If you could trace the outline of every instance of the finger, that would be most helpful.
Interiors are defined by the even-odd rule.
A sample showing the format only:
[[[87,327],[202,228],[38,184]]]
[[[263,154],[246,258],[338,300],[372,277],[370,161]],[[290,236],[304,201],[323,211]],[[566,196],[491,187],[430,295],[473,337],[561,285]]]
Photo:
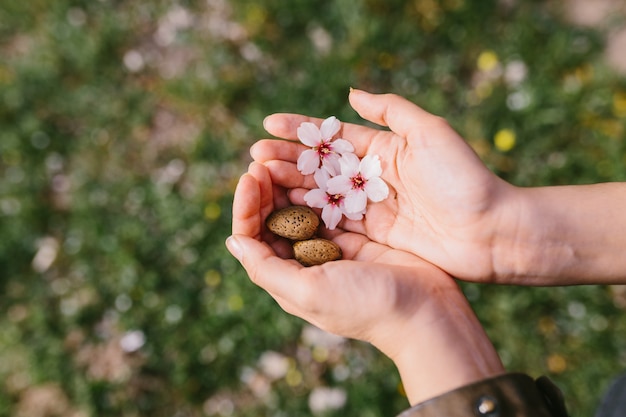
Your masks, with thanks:
[[[295,261],[279,259],[268,245],[242,235],[232,235],[226,241],[226,246],[233,256],[239,260],[253,283],[264,289],[279,305],[287,313],[312,321],[303,311],[304,304],[302,301],[304,297],[312,291],[303,291],[307,280],[302,278],[300,273],[304,268]],[[314,299],[309,296],[308,300]]]
[[[260,226],[262,240],[270,244],[277,255],[284,259],[293,258],[293,250],[291,244],[286,240],[278,237],[268,230],[265,225],[265,221],[271,213],[277,209],[289,206],[293,204],[290,200],[287,188],[275,183],[271,177],[271,174],[266,166],[256,162],[250,164],[249,171],[258,181],[260,189],[260,200],[259,217],[261,222]]]
[[[263,222],[276,207],[283,207],[289,205],[289,201],[286,190],[283,188],[274,186],[268,169],[262,164],[253,161],[249,166],[248,172],[241,178],[235,191],[233,206],[233,234],[243,234],[259,238],[265,233]]]
[[[455,171],[448,171],[448,175],[460,172],[469,173],[482,176],[480,181],[491,181],[492,173],[486,169],[477,154],[465,141],[461,136],[456,133],[444,119],[429,113],[402,97],[392,94],[372,94],[359,90],[353,90],[349,97],[351,105],[361,116],[370,121],[388,126],[398,137],[405,141],[408,148],[428,150],[417,154],[416,158],[421,157],[420,163],[417,167],[425,172],[443,167],[453,167]],[[383,178],[394,187],[402,186],[401,182],[395,181],[399,174],[392,171],[392,176],[388,170]],[[398,144],[399,153],[404,154],[402,145]],[[451,181],[457,181],[458,177],[451,175]],[[392,144],[387,141],[388,148],[392,148]]]
[[[236,188],[233,203],[232,233],[244,235],[267,242],[279,257],[286,258],[293,258],[293,251],[289,242],[274,235],[265,226],[265,220],[276,207],[287,207],[290,203],[285,188],[273,186],[267,168],[261,164],[252,162],[248,172],[242,176]]]
[[[262,123],[266,131],[271,134],[280,138],[291,140],[298,140],[297,134],[297,130],[300,125],[305,122],[313,123],[319,127],[321,125],[322,119],[297,114],[281,113],[278,113],[267,116]]]
[[[233,256],[238,259],[253,282],[270,293],[274,297],[292,300],[297,299],[303,295],[306,279],[301,276],[301,271],[305,268],[296,261],[280,259],[270,246],[244,235],[233,235],[226,240],[226,246]]]
[[[266,117],[263,123],[265,129],[271,134],[277,137],[294,141],[298,141],[297,130],[301,123],[308,122],[312,123],[319,127],[322,123],[324,119],[295,114],[283,113],[276,113]],[[368,127],[355,124],[341,122],[341,128],[335,136],[337,138],[343,138],[351,141],[356,138],[364,137],[370,137],[378,131]]]
[[[290,189],[297,188],[306,188],[308,189],[317,188],[313,175],[302,175],[298,170],[296,164],[289,162],[277,160],[273,160],[265,163],[266,166],[271,176],[272,182],[277,185]]]
[[[416,134],[416,127],[438,125],[445,124],[445,120],[426,111],[409,101],[395,94],[373,94],[360,90],[353,89],[350,94],[349,99],[350,103],[356,112],[362,117],[367,120],[380,125],[389,127],[392,131],[405,138],[409,138]]]
[[[254,160],[262,163],[271,160],[281,160],[293,162],[296,162],[302,152],[307,147],[301,144],[302,143],[283,140],[269,139],[257,141],[250,149],[250,154]]]
[[[259,183],[255,177],[249,173],[245,173],[240,179],[235,190],[232,212],[233,217],[232,224],[232,233],[253,237],[258,239],[261,235],[261,224],[262,222],[260,214],[260,188]]]
[[[266,166],[257,162],[251,162],[249,169],[249,173],[257,179],[260,189],[260,210],[261,218],[264,219],[275,209],[285,207],[290,205],[286,187],[274,181],[270,172]]]
[[[264,165],[257,162],[252,162],[249,166],[248,173],[254,177],[257,181],[259,189],[259,206],[261,217],[264,218],[273,210],[274,202],[274,195],[271,176],[268,170]]]
[[[308,205],[304,199],[304,195],[311,189],[303,188],[293,188],[289,190],[289,198],[293,205]],[[321,213],[321,209],[311,208],[319,215]]]

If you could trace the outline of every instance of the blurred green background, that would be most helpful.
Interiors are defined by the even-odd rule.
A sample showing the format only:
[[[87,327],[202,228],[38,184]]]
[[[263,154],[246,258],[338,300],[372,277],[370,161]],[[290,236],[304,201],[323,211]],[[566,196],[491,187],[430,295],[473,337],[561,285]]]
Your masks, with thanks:
[[[604,52],[609,35],[623,25],[624,14],[612,13],[598,27],[572,23],[570,2],[551,1],[385,0],[179,0],[1,0],[0,15],[0,416],[34,417],[133,416],[393,416],[407,406],[393,364],[368,345],[326,335],[281,311],[268,295],[250,283],[237,262],[225,252],[234,184],[249,162],[248,147],[263,134],[262,117],[277,111],[297,112],[361,123],[346,101],[349,86],[398,93],[447,118],[497,174],[520,186],[626,180],[626,78],[607,65]],[[609,382],[626,367],[626,287],[515,288],[464,284],[464,289],[510,370],[549,375],[563,388],[572,416],[591,416]]]

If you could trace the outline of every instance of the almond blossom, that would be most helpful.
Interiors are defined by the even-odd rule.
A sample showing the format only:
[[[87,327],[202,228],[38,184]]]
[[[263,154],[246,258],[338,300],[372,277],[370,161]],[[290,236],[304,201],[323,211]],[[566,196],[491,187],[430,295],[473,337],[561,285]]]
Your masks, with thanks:
[[[381,201],[387,197],[389,192],[387,184],[381,179],[382,169],[378,155],[366,155],[363,159],[359,159],[354,153],[354,148],[351,143],[343,139],[333,139],[340,129],[340,122],[332,115],[323,121],[319,129],[314,123],[304,122],[297,128],[297,135],[301,142],[311,148],[302,152],[297,161],[297,168],[303,175],[314,174],[314,179],[318,188],[311,190],[305,194],[304,199],[308,206],[322,209],[321,217],[327,228],[331,230],[335,229],[344,216],[352,220],[361,220],[365,214],[368,201],[377,202]]]
[[[364,213],[365,211],[368,199],[373,202],[377,202],[381,201],[387,197],[389,192],[388,186],[380,177],[382,173],[382,169],[378,155],[367,155],[361,160],[355,155],[351,153],[346,153],[339,160],[340,170],[341,174],[329,179],[326,184],[327,188],[326,192],[330,195],[344,195],[343,201],[345,212],[349,214],[356,213]]]
[[[312,174],[321,166],[325,167],[331,175],[335,175],[339,173],[339,158],[346,153],[353,152],[354,148],[350,142],[340,138],[332,140],[333,136],[337,134],[341,126],[339,120],[332,116],[323,121],[319,129],[315,124],[308,122],[304,122],[297,128],[297,135],[300,141],[311,148],[302,152],[297,161],[297,167],[300,172],[305,175]]]
[[[319,188],[308,191],[304,196],[305,202],[311,207],[322,208],[322,212],[321,216],[326,226],[330,230],[334,230],[344,215],[352,220],[361,220],[365,210],[359,213],[348,213],[345,209],[345,195],[338,193],[332,194],[328,192],[327,185],[331,177],[330,173],[324,166],[315,170],[314,178],[316,183]]]

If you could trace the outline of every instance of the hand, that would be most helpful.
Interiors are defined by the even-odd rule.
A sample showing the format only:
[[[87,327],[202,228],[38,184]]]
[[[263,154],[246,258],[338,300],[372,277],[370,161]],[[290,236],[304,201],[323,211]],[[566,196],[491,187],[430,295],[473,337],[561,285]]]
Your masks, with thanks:
[[[350,95],[350,103],[362,117],[377,124],[390,127],[391,131],[383,131],[351,124],[344,124],[338,136],[351,141],[359,158],[369,154],[379,154],[383,168],[383,178],[391,188],[390,198],[380,203],[370,205],[364,221],[345,221],[342,226],[347,230],[362,234],[374,241],[418,255],[439,266],[452,275],[464,279],[478,281],[491,281],[496,279],[498,274],[493,248],[499,238],[508,239],[498,233],[517,212],[506,213],[499,210],[499,203],[514,193],[515,188],[490,172],[466,143],[443,119],[430,114],[411,103],[395,95],[374,95],[354,89]],[[311,121],[319,125],[320,120],[294,114],[275,114],[266,119],[264,126],[271,134],[293,141],[261,140],[253,146],[251,153],[254,159],[267,165],[275,183],[288,188],[316,188],[311,176],[304,177],[297,171],[295,163],[304,146],[297,142],[296,131],[301,122]],[[302,196],[305,191],[299,190],[290,196],[295,203],[303,204]]]
[[[285,240],[275,237],[264,228],[264,220],[271,211],[289,204],[287,189],[272,183],[269,170],[262,164],[252,163],[247,174],[242,176],[236,190],[233,205],[233,236],[227,240],[228,249],[242,264],[253,282],[266,290],[285,311],[300,317],[327,331],[344,336],[370,342],[393,360],[398,367],[411,402],[416,403],[469,383],[504,372],[498,357],[467,302],[452,278],[441,270],[413,255],[369,240],[365,235],[338,230],[325,236],[340,245],[344,253],[344,260],[306,268],[290,258],[290,248]]]
[[[391,188],[390,198],[370,206],[363,221],[345,220],[341,226],[346,230],[365,235],[373,241],[420,256],[458,278],[471,281],[529,285],[626,284],[626,218],[623,208],[626,204],[626,183],[614,183],[571,186],[521,188],[507,183],[488,170],[469,146],[443,119],[428,113],[403,98],[393,95],[374,95],[354,89],[349,96],[350,104],[366,120],[391,128],[387,131],[345,123],[338,135],[352,142],[359,157],[369,154],[379,154],[383,170],[382,177]],[[275,185],[296,189],[288,196],[293,203],[304,204],[303,194],[315,186],[311,176],[303,176],[296,170],[296,161],[304,146],[297,142],[296,131],[301,122],[310,121],[319,124],[321,120],[294,114],[275,114],[265,119],[264,126],[272,135],[289,140],[261,140],[252,147],[251,156],[268,167]]]

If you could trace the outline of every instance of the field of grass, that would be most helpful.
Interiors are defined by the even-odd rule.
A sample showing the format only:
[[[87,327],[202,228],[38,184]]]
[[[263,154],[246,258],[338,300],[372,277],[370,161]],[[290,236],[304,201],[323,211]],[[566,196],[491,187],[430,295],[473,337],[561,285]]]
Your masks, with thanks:
[[[348,87],[402,94],[432,112],[447,118],[495,173],[520,186],[626,180],[626,79],[607,67],[602,54],[606,32],[622,22],[615,18],[601,29],[575,26],[564,19],[563,5],[559,1],[375,0],[178,0],[55,0],[3,0],[0,6],[0,320],[0,417],[173,416],[393,416],[408,406],[392,363],[370,346],[326,335],[283,312],[269,296],[252,284],[222,243],[229,233],[233,185],[249,163],[248,146],[263,136],[262,119],[280,110],[362,123],[347,102]],[[564,391],[572,416],[591,416],[610,380],[626,368],[626,286],[525,288],[464,284],[464,289],[510,370],[549,375]]]

